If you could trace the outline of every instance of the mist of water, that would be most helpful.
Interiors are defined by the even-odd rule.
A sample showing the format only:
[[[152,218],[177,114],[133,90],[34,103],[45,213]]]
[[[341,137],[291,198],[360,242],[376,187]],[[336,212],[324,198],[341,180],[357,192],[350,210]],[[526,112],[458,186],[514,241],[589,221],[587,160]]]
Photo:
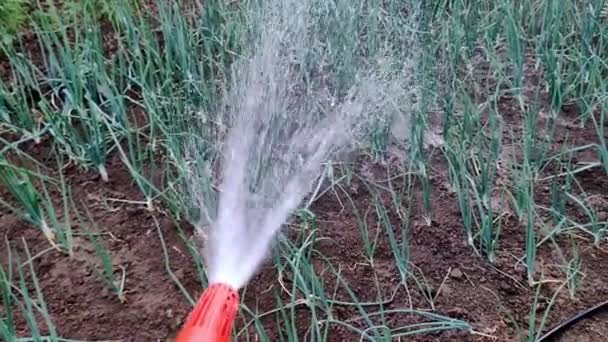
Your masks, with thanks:
[[[357,143],[366,133],[372,121],[379,119],[379,113],[392,113],[400,97],[406,95],[405,81],[402,76],[388,77],[377,65],[360,71],[348,92],[339,97],[332,92],[332,80],[326,79],[321,69],[310,82],[305,82],[304,59],[312,41],[309,26],[310,1],[304,0],[271,1],[258,14],[260,24],[253,35],[251,53],[234,65],[231,80],[224,97],[222,117],[229,129],[222,143],[222,156],[221,181],[217,206],[208,205],[206,194],[194,192],[197,201],[212,221],[206,233],[207,238],[205,252],[209,281],[225,283],[237,288],[245,285],[265,258],[276,234],[312,188],[324,163],[358,147]]]

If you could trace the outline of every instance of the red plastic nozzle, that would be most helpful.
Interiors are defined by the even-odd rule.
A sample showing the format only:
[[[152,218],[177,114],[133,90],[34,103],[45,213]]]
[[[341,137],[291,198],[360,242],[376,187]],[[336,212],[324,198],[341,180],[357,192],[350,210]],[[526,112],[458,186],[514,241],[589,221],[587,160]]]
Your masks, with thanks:
[[[238,309],[239,301],[239,296],[236,290],[230,286],[218,283],[212,285],[206,289],[190,314],[185,324],[176,339],[176,342],[230,342],[232,326]]]

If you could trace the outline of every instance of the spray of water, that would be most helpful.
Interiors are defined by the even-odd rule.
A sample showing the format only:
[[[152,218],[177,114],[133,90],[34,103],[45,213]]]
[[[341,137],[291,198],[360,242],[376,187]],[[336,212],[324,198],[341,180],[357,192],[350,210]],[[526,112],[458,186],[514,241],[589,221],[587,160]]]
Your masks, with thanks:
[[[264,259],[277,232],[312,188],[324,163],[354,148],[380,114],[389,115],[399,106],[398,99],[405,95],[406,80],[402,76],[389,77],[376,65],[360,72],[349,91],[341,96],[333,95],[331,82],[324,78],[322,68],[308,81],[304,81],[306,73],[303,67],[308,45],[314,38],[308,29],[311,0],[272,1],[257,12],[259,25],[253,34],[251,53],[234,65],[231,81],[224,94],[222,120],[230,128],[222,141],[222,168],[218,204],[214,205],[199,185],[200,177],[193,177],[191,184],[195,199],[203,214],[211,223],[205,234],[207,238],[205,251],[209,281],[225,283],[237,288],[244,286]]]

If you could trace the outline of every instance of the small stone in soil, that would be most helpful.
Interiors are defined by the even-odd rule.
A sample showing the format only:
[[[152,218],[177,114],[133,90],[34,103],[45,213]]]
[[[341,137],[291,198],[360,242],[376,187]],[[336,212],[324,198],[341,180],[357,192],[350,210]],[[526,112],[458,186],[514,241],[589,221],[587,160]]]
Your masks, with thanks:
[[[183,278],[184,276],[184,271],[181,269],[174,271],[174,275],[178,278]]]
[[[448,296],[452,295],[454,291],[453,291],[451,287],[447,285],[443,285],[443,288],[442,286],[440,294],[447,296]]]
[[[451,272],[450,274],[452,278],[460,280],[458,279],[460,279],[464,276],[463,275],[462,271],[458,268],[454,268]]]

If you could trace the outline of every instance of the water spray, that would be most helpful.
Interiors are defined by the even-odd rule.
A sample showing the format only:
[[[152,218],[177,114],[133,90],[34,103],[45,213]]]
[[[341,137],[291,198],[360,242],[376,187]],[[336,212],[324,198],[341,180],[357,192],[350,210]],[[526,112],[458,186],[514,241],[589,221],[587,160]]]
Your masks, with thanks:
[[[177,338],[177,342],[228,341],[239,305],[238,290],[246,284],[266,257],[276,234],[319,179],[324,163],[351,150],[370,127],[370,118],[392,114],[396,99],[403,99],[403,77],[391,78],[373,68],[361,71],[349,88],[339,96],[331,89],[332,85],[321,78],[303,85],[304,73],[314,74],[305,70],[306,51],[317,41],[310,29],[311,0],[271,1],[255,14],[253,33],[253,49],[232,67],[232,76],[224,92],[219,121],[229,128],[226,136],[221,138],[221,180],[218,196],[209,196],[208,178],[213,167],[201,168],[207,161],[192,163],[189,190],[204,222],[196,225],[206,236],[204,252],[210,285],[200,297]],[[198,160],[200,148],[194,143],[186,148],[186,159]],[[318,65],[331,65],[330,61],[321,60]],[[322,70],[315,71],[322,78]]]

